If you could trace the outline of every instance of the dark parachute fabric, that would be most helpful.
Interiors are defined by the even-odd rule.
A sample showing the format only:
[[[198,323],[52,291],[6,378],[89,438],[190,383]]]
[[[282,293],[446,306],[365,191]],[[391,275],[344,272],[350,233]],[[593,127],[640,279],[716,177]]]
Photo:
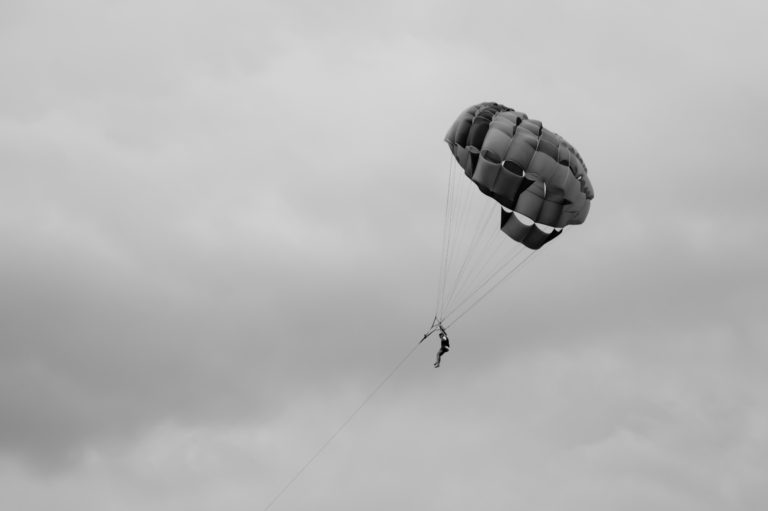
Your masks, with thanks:
[[[464,111],[452,125],[445,138],[454,156],[465,172],[481,191],[502,205],[501,228],[508,236],[532,249],[538,249],[558,235],[565,226],[583,223],[587,216],[594,193],[584,162],[574,147],[557,134],[543,127],[541,122],[529,119],[527,115],[497,103],[488,102],[472,106]],[[525,222],[503,207],[526,217],[531,221]],[[538,225],[550,227],[542,230]]]

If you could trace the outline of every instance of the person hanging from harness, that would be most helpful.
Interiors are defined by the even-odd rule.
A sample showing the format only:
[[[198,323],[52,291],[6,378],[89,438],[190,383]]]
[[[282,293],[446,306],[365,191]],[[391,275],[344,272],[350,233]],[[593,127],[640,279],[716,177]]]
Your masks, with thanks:
[[[435,368],[439,368],[442,356],[450,350],[449,338],[448,337],[445,330],[441,324],[438,325],[439,331],[439,337],[441,342],[440,347],[437,353],[436,358],[434,365]]]

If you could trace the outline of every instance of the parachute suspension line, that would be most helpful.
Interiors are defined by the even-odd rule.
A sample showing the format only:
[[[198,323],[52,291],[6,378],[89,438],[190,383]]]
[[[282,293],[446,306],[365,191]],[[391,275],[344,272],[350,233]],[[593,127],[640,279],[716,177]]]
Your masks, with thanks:
[[[444,254],[446,250],[448,217],[451,197],[452,171],[452,167],[451,162],[453,158],[451,154],[448,167],[448,184],[446,192],[445,206],[441,244],[439,272],[437,282],[435,313],[434,317],[437,318],[439,310],[439,301],[445,268]]]
[[[454,176],[454,171],[453,160],[451,156],[448,171],[448,189],[446,207],[446,218],[444,227],[445,241],[441,255],[441,272],[437,297],[436,313],[436,317],[442,304],[441,303],[446,284],[448,269],[448,257],[452,241],[452,227],[456,211],[456,201],[455,197],[456,191],[456,180]]]
[[[446,272],[444,276],[444,284],[441,293],[439,310],[444,309],[447,290],[452,278],[452,270],[457,254],[462,248],[459,243],[466,238],[462,235],[466,230],[468,208],[471,204],[470,200],[472,191],[465,181],[454,178],[454,194],[452,199],[453,203],[452,218],[449,227],[449,242],[446,257]],[[457,185],[462,188],[457,190]]]
[[[517,257],[524,247],[522,245],[512,244],[511,248],[503,249],[504,245],[508,245],[509,240],[504,239],[503,235],[495,238],[493,244],[484,249],[485,253],[483,260],[479,261],[477,265],[464,282],[460,292],[456,294],[456,299],[449,304],[448,310],[452,311],[459,307],[474,295],[497,275]]]
[[[476,230],[476,234],[471,243],[465,259],[459,271],[454,288],[447,302],[446,309],[450,309],[453,303],[462,297],[467,287],[471,285],[478,268],[484,266],[484,262],[496,255],[498,250],[488,250],[494,245],[498,246],[502,237],[491,218],[496,209],[491,202],[484,201],[483,207],[488,211],[478,217],[479,221]]]
[[[483,282],[491,276],[498,274],[502,267],[506,266],[524,250],[525,246],[515,243],[508,243],[510,241],[506,235],[499,231],[494,250],[487,259],[485,264],[477,273],[475,277],[471,282],[471,286],[467,286],[472,290],[469,294],[479,287],[481,287]]]
[[[491,217],[498,209],[498,203],[478,191],[474,182],[457,173],[455,157],[449,155],[448,188],[446,193],[441,253],[436,302],[432,324],[424,339],[440,325],[453,324],[466,314],[491,292],[503,283],[533,255],[534,250],[524,254],[525,246],[512,242]]]
[[[498,204],[477,191],[475,183],[456,174],[455,160],[451,154],[450,160],[443,229],[443,235],[435,312],[433,319],[433,326],[440,323],[478,293],[504,270],[522,247],[515,243],[504,243],[511,241],[498,227],[498,223],[491,220],[493,213],[498,210]]]
[[[483,280],[485,275],[491,274],[498,265],[504,264],[517,254],[522,249],[520,244],[509,243],[510,240],[503,234],[496,232],[497,236],[493,237],[493,242],[488,244],[484,257],[478,263],[474,270],[467,279],[467,287],[473,288],[469,284],[476,284]],[[485,273],[490,264],[491,270]]]
[[[323,452],[377,393],[395,374],[400,368],[420,346],[422,341],[434,332],[437,328],[433,325],[421,340],[407,352],[405,356],[396,364],[366,397],[360,404],[313,455],[294,475],[275,496],[263,509],[263,511],[268,511],[307,469]]]
[[[480,240],[487,241],[483,236],[488,233],[488,228],[493,210],[492,208],[488,208],[487,212],[478,216],[474,230],[474,235],[468,245],[461,266],[458,271],[457,275],[447,299],[446,307],[449,307],[457,291],[460,289],[468,262],[474,259],[478,253],[482,253],[485,243]]]
[[[450,227],[450,233],[451,243],[447,259],[447,265],[445,277],[445,286],[441,293],[437,315],[439,319],[445,310],[458,285],[465,270],[457,269],[458,261],[465,260],[472,257],[476,249],[476,239],[483,219],[477,216],[485,211],[483,206],[488,204],[488,199],[477,191],[475,184],[471,180],[458,178],[454,185],[459,187],[454,194],[454,210],[459,217]],[[472,243],[468,243],[469,236],[468,232],[475,224]]]
[[[441,254],[441,260],[440,271],[438,281],[438,288],[436,300],[435,317],[436,319],[442,304],[442,297],[445,290],[448,268],[448,255],[451,243],[451,230],[456,204],[454,198],[456,185],[454,175],[454,157],[450,155],[448,170],[448,186],[446,198],[446,205],[444,217],[443,234],[443,240]]]
[[[493,248],[483,246],[481,254],[481,261],[473,265],[462,280],[461,284],[457,288],[455,292],[447,304],[443,312],[452,309],[457,299],[459,300],[466,296],[466,289],[475,279],[479,269],[486,265],[489,260],[497,254],[488,253],[488,250],[498,249],[499,242],[497,241]]]
[[[510,259],[506,260],[497,268],[484,280],[478,285],[457,305],[452,309],[449,312],[446,316],[450,316],[454,313],[477,294],[483,290],[488,285],[490,285],[492,289],[496,287],[507,278],[528,258],[536,251],[530,252],[520,261],[515,264],[515,261],[520,252],[519,250],[515,256]],[[509,270],[508,273],[504,273],[502,278],[497,281],[493,280],[500,274],[506,270]],[[487,296],[484,293],[482,297]]]
[[[454,278],[453,271],[455,267],[455,260],[465,247],[461,244],[466,240],[464,234],[467,230],[468,214],[472,205],[473,191],[473,185],[468,181],[454,174],[452,187],[453,191],[452,200],[451,220],[449,224],[448,243],[443,287],[440,296],[439,312],[444,309],[448,290]],[[456,172],[452,168],[452,175]]]
[[[537,251],[532,251],[523,258],[524,259],[515,265],[498,281],[488,289],[460,314],[449,322],[444,328],[448,328],[460,320],[465,315],[469,312],[489,294],[505,281],[519,268],[526,263],[529,259]],[[458,309],[455,309],[446,316],[446,318],[455,312]]]

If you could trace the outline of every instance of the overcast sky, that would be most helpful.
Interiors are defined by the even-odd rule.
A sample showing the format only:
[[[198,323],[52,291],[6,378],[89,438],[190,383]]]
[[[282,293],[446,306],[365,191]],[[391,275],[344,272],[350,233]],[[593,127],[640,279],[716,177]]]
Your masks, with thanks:
[[[493,100],[522,111],[568,139],[585,159],[596,194],[587,223],[567,230],[451,329],[452,348],[439,371],[432,368],[436,341],[425,342],[272,508],[276,510],[640,510],[751,511],[768,507],[768,271],[766,144],[768,137],[768,6],[756,0],[708,1],[324,1],[2,1],[0,5],[0,508],[11,510],[261,510],[419,339],[432,318],[438,274],[449,150],[441,138],[464,107]]]

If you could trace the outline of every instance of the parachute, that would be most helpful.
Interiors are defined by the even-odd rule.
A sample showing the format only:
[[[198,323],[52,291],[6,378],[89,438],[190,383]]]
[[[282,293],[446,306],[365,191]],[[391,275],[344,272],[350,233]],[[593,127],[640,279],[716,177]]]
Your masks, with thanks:
[[[587,217],[594,194],[585,163],[575,148],[559,135],[543,127],[540,121],[529,119],[526,114],[497,103],[487,102],[469,107],[460,114],[447,132],[445,139],[452,154],[443,235],[443,244],[436,310],[433,326],[456,321],[505,280],[535,252],[561,234],[565,226],[581,224]],[[454,175],[456,162],[460,166],[467,180]],[[500,225],[492,221],[494,211],[500,211]]]

